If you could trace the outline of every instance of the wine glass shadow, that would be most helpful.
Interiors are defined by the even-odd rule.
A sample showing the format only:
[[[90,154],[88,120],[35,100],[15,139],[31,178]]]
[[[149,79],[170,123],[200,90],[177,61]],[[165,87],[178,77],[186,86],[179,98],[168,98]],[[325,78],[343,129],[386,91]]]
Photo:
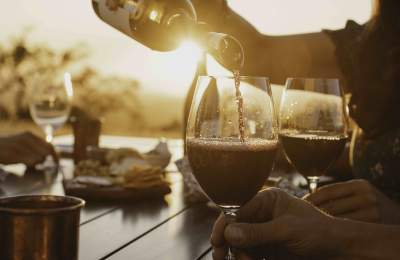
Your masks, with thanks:
[[[122,219],[125,223],[130,224],[134,224],[140,220],[144,219],[149,220],[153,218],[155,219],[161,215],[163,211],[168,209],[168,204],[165,200],[157,199],[151,199],[149,200],[141,201],[134,204],[126,202],[118,204],[122,212]]]

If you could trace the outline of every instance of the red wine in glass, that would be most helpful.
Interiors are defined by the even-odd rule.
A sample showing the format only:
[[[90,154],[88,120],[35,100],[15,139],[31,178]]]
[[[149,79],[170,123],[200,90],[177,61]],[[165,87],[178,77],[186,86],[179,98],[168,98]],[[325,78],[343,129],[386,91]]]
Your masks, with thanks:
[[[224,141],[216,139],[209,139],[195,138],[187,140],[187,150],[191,166],[194,174],[199,183],[209,198],[222,208],[229,209],[238,209],[252,198],[263,186],[269,176],[273,166],[278,145],[276,141],[271,141],[259,139],[247,139],[243,144],[240,140]]]
[[[347,136],[334,134],[330,135],[325,133],[322,135],[310,133],[281,133],[279,137],[287,158],[292,164],[303,176],[308,177],[321,176],[340,155],[347,141]]]

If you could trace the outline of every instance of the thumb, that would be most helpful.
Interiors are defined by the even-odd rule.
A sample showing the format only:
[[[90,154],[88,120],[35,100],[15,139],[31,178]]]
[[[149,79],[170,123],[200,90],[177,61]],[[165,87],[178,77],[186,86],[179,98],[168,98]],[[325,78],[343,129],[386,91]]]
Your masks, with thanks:
[[[237,223],[231,224],[227,226],[224,233],[225,239],[230,245],[237,247],[252,247],[267,244],[279,242],[286,240],[288,232],[287,231],[288,229],[282,218],[268,222],[264,223],[251,224],[243,223]]]

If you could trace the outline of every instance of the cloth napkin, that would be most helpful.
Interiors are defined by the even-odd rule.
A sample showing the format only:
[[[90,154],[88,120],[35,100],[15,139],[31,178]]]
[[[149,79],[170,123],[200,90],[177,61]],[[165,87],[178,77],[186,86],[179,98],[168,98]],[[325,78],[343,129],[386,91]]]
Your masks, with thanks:
[[[8,174],[1,168],[0,169],[0,182],[4,181],[5,179]]]
[[[207,201],[208,199],[204,192],[193,175],[187,156],[186,156],[176,161],[175,162],[175,163],[178,169],[182,175],[185,186],[185,197],[189,200],[193,202]]]

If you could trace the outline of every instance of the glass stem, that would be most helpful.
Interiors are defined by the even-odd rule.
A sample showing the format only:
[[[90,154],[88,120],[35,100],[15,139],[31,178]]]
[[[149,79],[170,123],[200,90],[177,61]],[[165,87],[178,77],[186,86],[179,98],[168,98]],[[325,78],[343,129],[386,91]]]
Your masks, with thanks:
[[[317,189],[319,180],[319,177],[317,176],[310,176],[312,177],[307,177],[309,188],[309,192],[311,193],[315,193]]]
[[[237,209],[223,209],[223,213],[224,213],[226,219],[226,223],[228,224],[235,223],[237,215],[236,216]],[[225,260],[236,260],[234,253],[234,248],[230,246],[228,246],[228,251],[226,257],[225,255]]]
[[[50,125],[46,125],[44,130],[46,137],[46,142],[51,143],[52,143],[53,139],[53,127]]]

